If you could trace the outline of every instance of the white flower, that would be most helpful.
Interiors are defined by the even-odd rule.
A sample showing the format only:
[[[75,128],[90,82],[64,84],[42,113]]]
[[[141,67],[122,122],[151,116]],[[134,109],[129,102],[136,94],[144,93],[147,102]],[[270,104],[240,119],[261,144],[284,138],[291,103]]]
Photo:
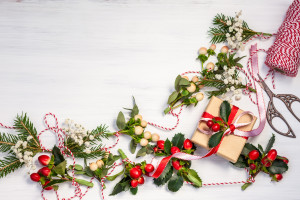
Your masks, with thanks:
[[[229,92],[231,90],[228,88],[226,88],[226,91]]]
[[[239,17],[242,15],[242,10],[240,10],[237,14],[236,12],[236,16]]]
[[[226,79],[223,80],[224,84],[228,84],[228,80]]]
[[[235,71],[235,70],[231,68],[231,69],[228,70],[228,74],[230,75],[234,75]]]
[[[94,136],[92,135],[90,135],[89,138],[90,140],[94,140]]]
[[[242,37],[237,37],[237,41],[240,41],[238,42],[242,41]],[[240,43],[239,45],[241,46]]]
[[[27,147],[27,141],[24,141],[22,145],[24,149]]]
[[[217,71],[218,69],[218,67],[216,65],[214,68],[214,71]]]
[[[234,21],[237,22],[238,20],[238,16],[234,18]]]
[[[239,85],[237,84],[241,83],[237,80],[235,80],[235,84]]]
[[[19,159],[19,160],[22,164],[24,161],[23,159]]]
[[[234,36],[231,37],[232,41],[233,41],[237,38]]]
[[[225,94],[222,94],[221,97],[223,100],[225,98]]]
[[[234,91],[235,89],[234,85],[233,87],[232,85],[230,88],[231,91]]]
[[[233,32],[233,27],[229,27],[229,32]]]
[[[221,75],[220,74],[216,74],[215,76],[217,80],[220,80],[221,79]]]
[[[29,158],[28,155],[24,155],[24,157],[23,157],[25,161],[28,161]]]
[[[227,38],[231,36],[229,33],[226,33],[226,36]]]
[[[78,143],[79,147],[80,146],[83,144],[83,140],[79,140]]]
[[[27,139],[27,141],[29,141],[34,138],[32,136],[28,136]]]
[[[17,151],[19,150],[15,149],[12,151],[16,154],[19,152]]]
[[[227,66],[224,66],[223,68],[226,72],[227,70]]]
[[[226,23],[228,26],[232,25],[232,23],[229,19]]]
[[[234,80],[230,80],[230,83],[233,84],[236,82]]]
[[[31,168],[31,170],[35,170],[36,169],[36,165],[32,165]]]
[[[83,144],[87,147],[89,147],[90,146],[90,142],[87,141]]]
[[[85,149],[84,152],[88,154],[92,153],[91,152],[91,150],[89,149]]]
[[[19,159],[23,158],[23,157],[22,153],[18,153],[17,156]]]
[[[234,94],[236,95],[239,94],[238,90],[234,90]]]

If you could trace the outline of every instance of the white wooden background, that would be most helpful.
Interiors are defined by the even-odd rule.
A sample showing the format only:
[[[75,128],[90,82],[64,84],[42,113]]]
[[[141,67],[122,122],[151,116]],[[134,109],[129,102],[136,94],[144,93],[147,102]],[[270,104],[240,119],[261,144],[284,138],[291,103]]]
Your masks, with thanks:
[[[45,1],[6,1],[0,0],[0,90],[1,94],[0,113],[0,122],[10,125],[17,113],[27,112],[39,131],[44,129],[42,118],[48,112],[54,112],[62,123],[65,118],[70,118],[90,129],[101,123],[106,123],[114,130],[116,116],[122,107],[130,107],[132,103],[131,95],[135,96],[141,112],[145,119],[166,126],[173,126],[176,120],[162,114],[168,96],[173,88],[173,81],[178,74],[190,70],[200,70],[199,64],[196,59],[198,47],[210,45],[207,31],[214,15],[220,12],[233,16],[236,11],[243,10],[242,18],[246,20],[252,29],[271,33],[276,32],[283,20],[286,10],[293,0],[259,0],[245,1],[225,0],[221,1],[213,0],[190,0],[184,1],[176,0],[154,1],[130,0],[101,0]],[[279,183],[271,183],[268,175],[258,175],[255,184],[242,193],[240,185],[204,187],[199,189],[186,185],[176,194],[170,192],[164,187],[158,188],[152,184],[152,180],[148,178],[135,197],[128,192],[112,197],[107,197],[116,182],[107,184],[106,199],[225,199],[300,199],[299,183],[300,173],[299,123],[286,111],[285,115],[298,136],[296,140],[277,135],[275,147],[280,155],[284,155],[290,159],[290,170],[283,175],[284,179]],[[207,159],[193,162],[193,168],[197,170],[205,183],[246,180],[245,170],[235,168],[221,158],[213,156]],[[41,199],[40,186],[30,181],[27,169],[24,168],[0,180],[0,199]],[[160,133],[163,139],[170,137],[177,132],[183,132],[190,138],[208,101],[206,98],[195,108],[189,108],[183,111],[180,126],[173,132],[164,132],[151,127],[148,130]],[[299,77],[291,78],[276,74],[277,93],[293,93],[300,97],[299,86],[300,82]],[[272,132],[268,124],[261,135],[251,140],[254,144],[260,143],[265,146]],[[244,109],[253,111],[257,114],[256,108],[245,95],[236,105]],[[95,186],[84,199],[100,199],[100,186],[95,182]],[[129,138],[122,135],[119,147],[124,149],[133,160],[135,158],[128,152]],[[268,48],[272,43],[272,39],[268,41],[257,40],[259,48]],[[266,74],[267,68],[263,63],[266,55],[260,55],[260,66],[262,74]],[[64,185],[62,195],[66,197],[72,196],[72,188]],[[50,148],[54,143],[54,137],[49,134],[46,143]],[[50,199],[56,199],[49,191],[46,195]],[[239,55],[248,55],[248,47]],[[299,114],[300,108],[299,103],[295,108]],[[198,154],[204,154],[206,151],[199,149]],[[106,144],[113,144],[113,139]],[[270,85],[270,79],[266,82]],[[147,157],[148,162],[152,159]]]

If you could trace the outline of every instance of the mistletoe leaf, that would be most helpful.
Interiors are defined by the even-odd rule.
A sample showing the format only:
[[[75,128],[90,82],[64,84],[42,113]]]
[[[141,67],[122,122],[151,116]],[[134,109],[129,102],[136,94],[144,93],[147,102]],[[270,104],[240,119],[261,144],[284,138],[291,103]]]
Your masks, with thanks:
[[[126,124],[124,114],[120,111],[117,118],[117,122],[115,123],[117,123],[117,127],[121,130],[125,128]]]
[[[186,87],[190,86],[191,83],[187,80],[185,78],[181,78],[179,82],[180,87],[181,86],[185,86]]]
[[[146,147],[142,147],[137,153],[136,158],[145,156],[147,152],[147,151]]]
[[[179,82],[181,79],[182,78],[181,75],[178,75],[175,80],[175,85],[174,83],[175,89],[178,93],[180,91],[180,87]]]
[[[168,101],[167,103],[170,104],[174,101],[175,101],[178,96],[179,93],[176,91],[175,91],[169,96]]]
[[[133,138],[130,143],[130,151],[133,155],[134,154],[136,150],[137,144]]]

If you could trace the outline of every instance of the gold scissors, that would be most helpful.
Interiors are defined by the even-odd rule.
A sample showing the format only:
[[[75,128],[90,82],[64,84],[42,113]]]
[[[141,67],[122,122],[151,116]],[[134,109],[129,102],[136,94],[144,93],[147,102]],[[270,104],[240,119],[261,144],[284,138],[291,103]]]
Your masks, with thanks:
[[[296,136],[294,132],[289,125],[286,120],[279,111],[275,108],[274,104],[273,99],[276,98],[282,101],[293,116],[300,122],[300,120],[293,111],[291,107],[292,103],[295,102],[300,102],[300,100],[297,96],[290,94],[274,94],[266,84],[259,74],[258,73],[259,80],[260,78],[259,84],[265,92],[266,92],[270,99],[267,109],[266,113],[267,121],[274,131],[284,136],[290,137],[292,138],[296,138]],[[276,119],[276,117],[280,118],[286,125],[288,127],[288,131],[286,133],[282,132],[275,128],[272,122],[275,117]]]

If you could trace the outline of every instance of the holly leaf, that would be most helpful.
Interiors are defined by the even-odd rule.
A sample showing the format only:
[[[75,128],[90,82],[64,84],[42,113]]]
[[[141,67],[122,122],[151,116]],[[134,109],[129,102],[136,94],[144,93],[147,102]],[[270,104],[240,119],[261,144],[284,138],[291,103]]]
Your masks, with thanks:
[[[131,186],[130,191],[133,195],[136,195],[138,191],[138,187],[132,188]]]
[[[145,156],[147,151],[146,147],[142,147],[137,153],[136,158]]]
[[[188,169],[188,172],[187,177],[190,181],[191,182],[192,182],[195,187],[201,187],[202,185],[202,181],[200,177],[198,175],[196,171],[192,169]]]
[[[220,116],[223,120],[224,122],[228,122],[228,119],[231,112],[231,108],[230,105],[228,101],[223,101],[220,107]]]
[[[172,176],[173,172],[173,168],[170,163],[170,161],[166,166],[164,170],[158,178],[154,178],[153,180],[155,185],[160,186],[160,185],[164,185]]]
[[[179,93],[176,91],[175,91],[169,96],[168,101],[167,103],[170,104],[174,101],[175,101],[178,96]]]
[[[270,151],[273,146],[273,145],[275,141],[275,136],[273,133],[268,143],[264,152],[267,153]]]
[[[177,135],[176,133],[172,139],[172,142],[173,146],[177,146],[179,149],[183,149],[182,148],[184,141],[184,135],[181,133],[177,133]]]
[[[187,80],[185,78],[181,78],[179,82],[179,85],[182,86],[186,86],[186,87],[190,86],[191,83]]]
[[[120,111],[117,118],[117,123],[116,121],[117,126],[120,130],[124,129],[126,125],[125,120],[124,114]]]
[[[180,91],[180,87],[179,82],[181,79],[182,78],[181,75],[178,75],[175,80],[175,85],[174,83],[175,89],[178,93]]]
[[[239,157],[236,163],[229,162],[232,164],[236,167],[240,168],[244,168],[248,167],[247,161],[246,160],[243,156],[239,156]]]
[[[269,172],[273,174],[281,174],[287,171],[288,170],[288,166],[284,161],[277,159],[275,160],[274,160],[272,164],[269,168]]]
[[[111,194],[109,195],[111,196],[115,195],[119,193],[128,189],[130,184],[129,180],[130,181],[127,177],[124,177],[120,182],[116,184]]]
[[[208,144],[210,148],[212,148],[218,145],[220,142],[222,138],[224,132],[222,131],[220,131],[216,133],[210,137],[209,142]]]
[[[171,145],[172,145],[169,139],[167,139],[164,144],[164,150],[167,154],[171,154]]]
[[[61,176],[65,175],[66,165],[67,164],[66,161],[64,161],[62,162],[56,166],[52,168],[53,171],[58,174],[63,175]]]
[[[130,143],[130,151],[133,155],[134,154],[136,150],[137,144],[133,138]]]
[[[173,192],[176,192],[182,187],[184,180],[182,176],[178,176],[177,174],[174,174],[171,178],[169,182],[168,183],[168,189]]]
[[[248,156],[249,153],[253,150],[258,150],[255,146],[249,143],[246,143],[241,153],[241,155]]]
[[[54,157],[54,165],[56,166],[60,164],[61,162],[65,161],[65,160],[62,154],[61,153],[60,149],[58,147],[54,146],[52,150],[52,153]]]

